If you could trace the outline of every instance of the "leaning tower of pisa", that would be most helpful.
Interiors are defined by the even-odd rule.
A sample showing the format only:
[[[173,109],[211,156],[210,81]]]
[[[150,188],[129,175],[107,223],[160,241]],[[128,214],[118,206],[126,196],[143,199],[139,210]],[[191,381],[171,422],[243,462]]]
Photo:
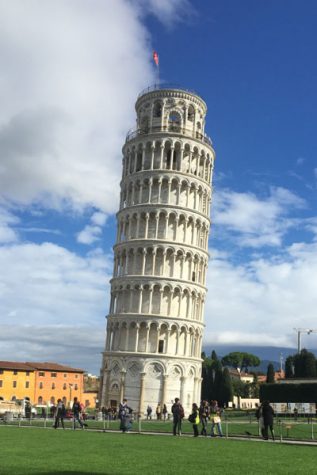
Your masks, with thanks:
[[[121,185],[120,208],[117,214],[117,237],[114,249],[114,269],[111,284],[111,297],[110,310],[107,319],[107,335],[102,370],[100,402],[101,406],[117,405],[126,396],[131,407],[143,414],[148,405],[166,404],[169,410],[174,397],[180,397],[186,412],[190,410],[192,402],[200,402],[201,378],[201,352],[204,323],[204,306],[206,295],[206,276],[208,261],[208,238],[210,226],[211,182],[215,155],[211,142],[204,132],[206,111],[206,104],[197,94],[180,88],[155,86],[142,92],[136,101],[137,127],[128,133],[123,149],[123,168]]]

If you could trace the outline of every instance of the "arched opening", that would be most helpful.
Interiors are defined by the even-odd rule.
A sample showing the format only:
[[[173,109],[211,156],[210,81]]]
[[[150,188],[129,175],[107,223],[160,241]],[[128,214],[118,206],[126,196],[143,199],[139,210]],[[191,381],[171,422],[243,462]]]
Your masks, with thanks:
[[[174,111],[173,111],[169,114],[168,123],[168,130],[171,131],[176,132],[180,132],[181,130],[181,116],[178,112]]]

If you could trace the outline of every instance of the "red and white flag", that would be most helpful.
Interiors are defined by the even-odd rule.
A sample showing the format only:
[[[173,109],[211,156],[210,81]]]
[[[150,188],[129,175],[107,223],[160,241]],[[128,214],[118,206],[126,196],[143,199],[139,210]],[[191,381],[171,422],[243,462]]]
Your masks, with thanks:
[[[159,57],[157,52],[155,51],[153,51],[153,59],[157,67],[159,64]]]

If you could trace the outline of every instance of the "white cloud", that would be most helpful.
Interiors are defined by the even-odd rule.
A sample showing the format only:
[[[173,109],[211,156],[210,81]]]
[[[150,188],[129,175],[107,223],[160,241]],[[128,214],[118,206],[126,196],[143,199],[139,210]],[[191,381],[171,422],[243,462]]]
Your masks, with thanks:
[[[261,199],[253,193],[240,193],[227,190],[219,190],[215,196],[213,205],[214,221],[216,226],[222,227],[231,232],[240,234],[239,239],[235,241],[242,246],[258,247],[265,246],[278,246],[282,243],[282,238],[289,228],[297,224],[297,220],[289,218],[288,215],[295,209],[302,209],[305,205],[304,200],[288,190],[281,188],[271,188],[270,193],[267,197]]]
[[[77,240],[79,243],[86,244],[91,244],[99,240],[101,235],[102,231],[101,227],[97,226],[93,226],[87,225],[77,236]]]
[[[12,225],[14,225],[18,224],[19,220],[19,219],[7,210],[4,208],[0,208],[0,244],[4,244],[12,242],[16,242],[18,239],[18,234],[12,227]]]
[[[82,244],[86,244],[89,245],[94,243],[100,240],[102,233],[102,228],[106,222],[107,218],[107,214],[100,212],[96,212],[90,217],[91,225],[86,225],[82,231],[77,234],[77,241]]]
[[[33,244],[19,244],[0,247],[0,268],[7,270],[0,275],[0,312],[2,324],[16,325],[29,324],[37,326],[50,325],[70,325],[74,326],[91,324],[99,325],[107,311],[107,303],[109,296],[108,282],[112,268],[112,257],[105,255],[99,250],[89,254],[85,257],[81,257],[59,246],[49,243],[39,245]]]
[[[118,188],[121,172],[121,150],[125,133],[135,121],[134,102],[139,91],[152,82],[151,50],[148,33],[140,21],[138,9],[131,2],[120,0],[96,1],[88,2],[81,0],[75,2],[30,0],[26,3],[19,0],[0,3],[0,56],[2,97],[0,116],[0,194],[9,201],[26,205],[35,202],[60,209],[66,204],[78,209],[91,205],[108,213],[115,212],[118,200]]]
[[[245,264],[235,265],[227,261],[225,257],[217,256],[209,263],[208,280],[207,284],[209,289],[207,296],[206,311],[206,324],[205,343],[230,343],[284,346],[296,346],[296,338],[293,328],[300,327],[316,328],[316,317],[317,295],[316,291],[317,271],[317,243],[308,244],[300,243],[285,249],[285,253],[282,257],[272,255],[271,259],[258,259]],[[317,340],[313,334],[307,342],[312,347],[317,347]]]

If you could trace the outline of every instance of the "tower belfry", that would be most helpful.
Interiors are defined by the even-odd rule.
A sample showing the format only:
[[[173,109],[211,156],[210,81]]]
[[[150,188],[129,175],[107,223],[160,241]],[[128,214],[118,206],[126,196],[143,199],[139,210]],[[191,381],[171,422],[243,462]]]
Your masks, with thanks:
[[[190,410],[192,402],[200,402],[201,376],[201,352],[204,323],[204,307],[206,295],[206,276],[208,261],[208,240],[210,225],[211,181],[215,155],[211,141],[204,132],[207,104],[196,94],[184,89],[154,86],[142,92],[136,101],[137,127],[128,133],[123,149],[123,167],[119,210],[117,214],[117,237],[114,249],[114,270],[111,282],[111,300],[107,324],[106,347],[103,355],[102,384],[100,398],[101,406],[117,405],[125,396],[131,407],[143,414],[147,405],[166,404],[168,408],[175,397],[179,397],[186,411]]]

